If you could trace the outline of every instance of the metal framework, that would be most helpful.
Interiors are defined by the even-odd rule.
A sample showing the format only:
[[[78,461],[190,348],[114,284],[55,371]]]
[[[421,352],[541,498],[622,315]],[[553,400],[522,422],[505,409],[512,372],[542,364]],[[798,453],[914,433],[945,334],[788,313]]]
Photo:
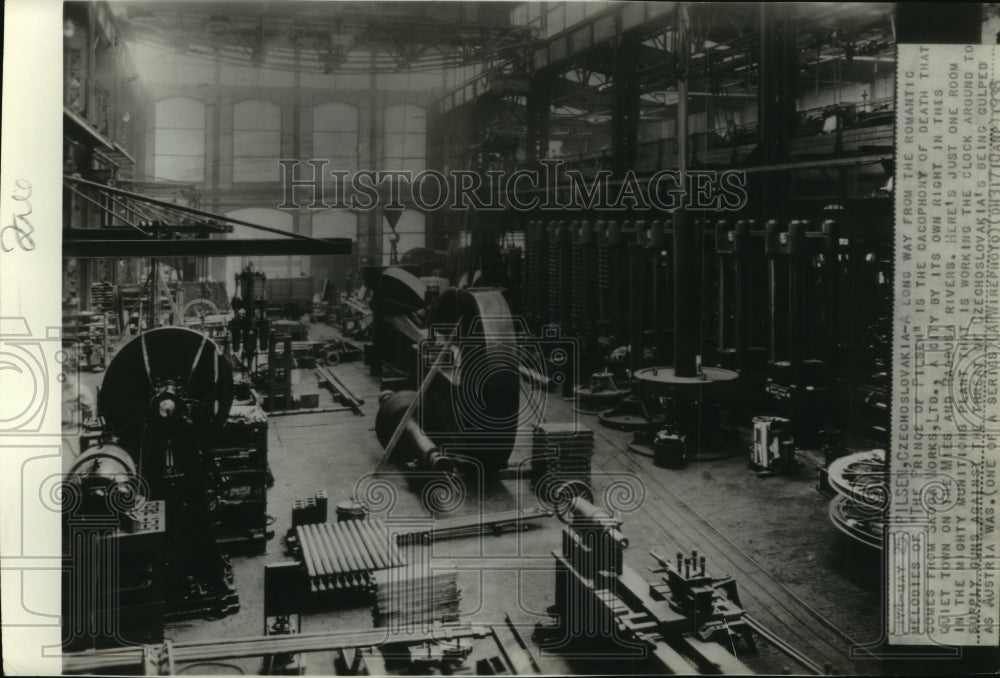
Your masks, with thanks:
[[[89,228],[63,228],[63,256],[81,258],[133,257],[209,257],[266,255],[272,256],[320,254],[351,254],[352,240],[345,238],[322,239],[282,230],[208,212],[73,176],[64,176],[64,184],[68,197],[92,208],[91,213],[100,222]],[[283,237],[279,239],[222,239],[210,237],[232,233],[235,226],[245,227]]]

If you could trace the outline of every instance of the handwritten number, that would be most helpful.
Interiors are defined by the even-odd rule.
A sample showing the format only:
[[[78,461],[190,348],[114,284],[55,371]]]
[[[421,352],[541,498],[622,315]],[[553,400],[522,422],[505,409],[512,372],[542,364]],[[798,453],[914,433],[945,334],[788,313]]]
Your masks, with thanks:
[[[11,224],[0,230],[0,247],[4,253],[14,251],[15,246],[8,246],[8,234],[13,231],[14,243],[23,251],[31,251],[35,249],[35,242],[32,236],[35,229],[28,217],[34,211],[29,200],[32,193],[32,185],[26,180],[20,179],[15,182],[15,190],[11,198],[23,204],[23,212],[12,214]]]

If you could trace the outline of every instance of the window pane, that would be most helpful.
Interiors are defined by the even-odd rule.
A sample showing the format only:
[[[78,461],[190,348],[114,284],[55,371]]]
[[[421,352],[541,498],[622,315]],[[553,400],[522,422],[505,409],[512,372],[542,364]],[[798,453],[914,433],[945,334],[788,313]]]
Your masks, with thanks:
[[[202,157],[184,156],[156,155],[154,163],[154,174],[156,179],[187,182],[201,182],[204,178],[204,161]]]
[[[271,102],[255,100],[236,103],[234,107],[234,130],[269,130],[280,131],[281,119],[281,107]]]
[[[177,97],[159,101],[156,105],[156,126],[160,128],[170,128],[205,129],[205,107],[203,103],[193,99]]]
[[[342,210],[328,210],[314,213],[312,224],[312,232],[314,237],[325,238],[341,237],[355,239],[357,235],[357,214]]]
[[[204,130],[198,130],[157,128],[155,132],[155,149],[157,154],[203,156],[205,148]]]
[[[358,109],[352,105],[336,102],[330,102],[315,106],[313,112],[313,128],[315,132],[358,132]]]
[[[345,157],[357,157],[357,133],[331,132],[316,132],[313,136],[313,155],[318,158]]]
[[[402,157],[407,158],[424,158],[426,155],[426,136],[423,134],[409,134],[405,136]]]
[[[269,155],[277,156],[279,152],[280,137],[277,133],[268,131],[234,131],[233,153],[237,157],[258,155],[256,156]]]
[[[274,157],[263,158],[251,157],[234,158],[234,170],[233,177],[234,181],[245,181],[276,182],[280,181],[282,168]]]

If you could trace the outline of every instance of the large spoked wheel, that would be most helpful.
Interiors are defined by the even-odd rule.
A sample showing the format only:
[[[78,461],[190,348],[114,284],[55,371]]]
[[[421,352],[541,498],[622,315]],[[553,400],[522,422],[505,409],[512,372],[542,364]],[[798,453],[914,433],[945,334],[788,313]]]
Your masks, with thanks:
[[[99,395],[99,408],[110,429],[127,433],[142,433],[156,413],[172,412],[171,407],[181,407],[186,417],[185,425],[197,436],[222,426],[228,416],[233,398],[233,378],[231,366],[213,341],[199,332],[179,327],[164,327],[142,333],[119,351],[107,369]],[[164,392],[177,403],[168,402]]]

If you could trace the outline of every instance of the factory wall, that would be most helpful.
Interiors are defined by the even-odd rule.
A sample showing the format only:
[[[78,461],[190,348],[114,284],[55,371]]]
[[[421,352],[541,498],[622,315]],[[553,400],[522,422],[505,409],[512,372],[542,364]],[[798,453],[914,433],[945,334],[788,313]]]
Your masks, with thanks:
[[[213,59],[187,56],[143,46],[134,46],[136,63],[154,105],[143,143],[145,161],[140,172],[147,180],[193,184],[198,189],[202,209],[305,235],[355,238],[354,256],[260,257],[253,262],[258,269],[280,277],[311,275],[319,281],[330,276],[338,287],[348,272],[369,263],[390,263],[389,232],[381,213],[325,209],[276,210],[283,198],[280,159],[326,159],[327,170],[390,169],[422,170],[426,165],[426,120],[443,79],[440,73],[359,74],[324,74],[307,70],[290,72],[224,63]],[[406,214],[398,226],[398,253],[425,245],[426,225],[422,214]],[[210,268],[210,277],[232,283],[233,264],[217,259]],[[236,231],[228,237],[269,237],[248,227]],[[298,170],[311,170],[304,162]]]

